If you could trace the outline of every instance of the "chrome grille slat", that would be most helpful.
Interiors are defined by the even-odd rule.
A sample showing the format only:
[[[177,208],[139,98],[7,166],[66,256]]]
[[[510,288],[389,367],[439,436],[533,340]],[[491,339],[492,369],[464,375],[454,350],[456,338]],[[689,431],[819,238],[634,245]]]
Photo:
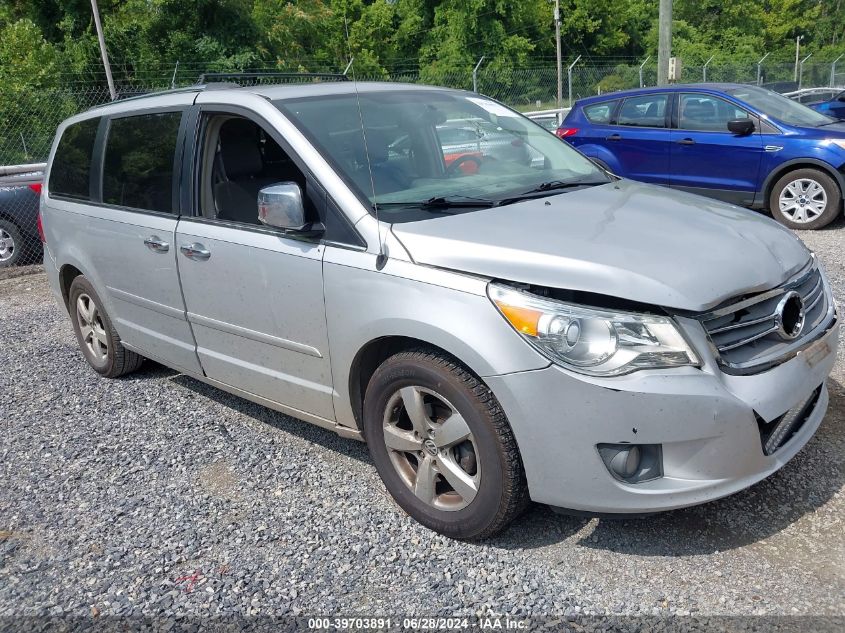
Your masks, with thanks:
[[[723,326],[715,329],[709,330],[710,335],[714,335],[733,330],[761,323],[774,318],[775,314],[771,314],[749,321],[740,323],[736,323],[728,326]]]
[[[737,348],[752,342],[777,331],[778,327],[774,326],[762,332],[738,341],[734,343],[727,345],[718,346],[718,350],[722,352]]]

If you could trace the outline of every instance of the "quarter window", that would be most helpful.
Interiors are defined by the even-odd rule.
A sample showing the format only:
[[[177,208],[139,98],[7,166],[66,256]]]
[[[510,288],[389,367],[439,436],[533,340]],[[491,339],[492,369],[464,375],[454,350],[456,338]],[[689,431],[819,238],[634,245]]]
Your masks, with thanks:
[[[591,122],[601,124],[609,123],[612,114],[619,100],[614,100],[588,105],[583,108],[585,117]]]
[[[82,200],[90,200],[90,171],[95,140],[100,118],[90,119],[68,126],[62,135],[55,154],[51,168],[48,186],[50,193]]]
[[[105,154],[103,178],[103,202],[111,204],[145,210],[164,212],[174,212],[173,192],[174,188],[174,165],[176,144],[182,112],[168,112],[124,117],[111,120]]]
[[[684,130],[701,131],[709,131],[728,132],[727,123],[732,120],[749,118],[748,112],[722,99],[704,94],[680,94],[680,107],[679,128]]]
[[[625,99],[620,110],[617,123],[621,125],[658,128],[666,127],[665,122],[665,114],[668,101],[668,93],[638,96]]]

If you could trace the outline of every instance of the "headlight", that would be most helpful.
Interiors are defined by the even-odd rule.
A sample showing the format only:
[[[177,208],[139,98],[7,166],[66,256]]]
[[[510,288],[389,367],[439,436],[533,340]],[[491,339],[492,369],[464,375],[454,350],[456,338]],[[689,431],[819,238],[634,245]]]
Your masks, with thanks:
[[[698,358],[670,318],[656,315],[616,312],[589,308],[541,297],[491,282],[487,288],[490,298],[508,322],[531,344],[552,361],[576,372],[599,376],[614,376],[628,373],[641,369],[667,368],[700,364]]]

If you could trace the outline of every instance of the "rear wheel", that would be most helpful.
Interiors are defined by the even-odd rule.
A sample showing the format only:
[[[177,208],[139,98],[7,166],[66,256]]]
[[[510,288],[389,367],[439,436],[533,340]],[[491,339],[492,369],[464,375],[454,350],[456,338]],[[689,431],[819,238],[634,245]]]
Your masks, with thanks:
[[[75,278],[70,285],[68,307],[74,330],[83,355],[94,370],[106,377],[113,378],[135,371],[143,362],[143,357],[123,347],[119,336],[106,312],[101,300],[91,284],[85,277],[80,275]]]
[[[0,267],[8,267],[16,265],[22,261],[24,246],[24,241],[18,227],[13,223],[7,220],[0,219]]]
[[[524,509],[528,501],[525,477],[517,446],[504,414],[492,393],[474,376],[452,359],[428,350],[416,350],[397,354],[386,361],[376,370],[367,388],[364,405],[364,432],[373,460],[390,494],[407,513],[423,525],[452,538],[486,538],[500,531]]]
[[[774,218],[788,227],[795,229],[818,229],[832,222],[842,211],[842,196],[837,184],[829,175],[822,171],[811,168],[804,168],[787,173],[776,182],[770,195],[769,206]]]

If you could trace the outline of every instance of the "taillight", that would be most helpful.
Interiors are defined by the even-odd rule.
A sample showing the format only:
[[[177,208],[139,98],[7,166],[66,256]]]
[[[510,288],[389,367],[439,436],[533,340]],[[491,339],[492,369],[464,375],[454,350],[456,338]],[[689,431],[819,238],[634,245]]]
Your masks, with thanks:
[[[40,196],[42,188],[42,183],[35,183],[33,184],[29,184],[28,187],[38,195]]]
[[[561,127],[556,129],[555,134],[561,139],[575,135],[578,131],[578,128],[565,128]]]
[[[46,238],[43,226],[42,213],[39,211],[36,222],[39,237],[42,244],[46,244]]]

